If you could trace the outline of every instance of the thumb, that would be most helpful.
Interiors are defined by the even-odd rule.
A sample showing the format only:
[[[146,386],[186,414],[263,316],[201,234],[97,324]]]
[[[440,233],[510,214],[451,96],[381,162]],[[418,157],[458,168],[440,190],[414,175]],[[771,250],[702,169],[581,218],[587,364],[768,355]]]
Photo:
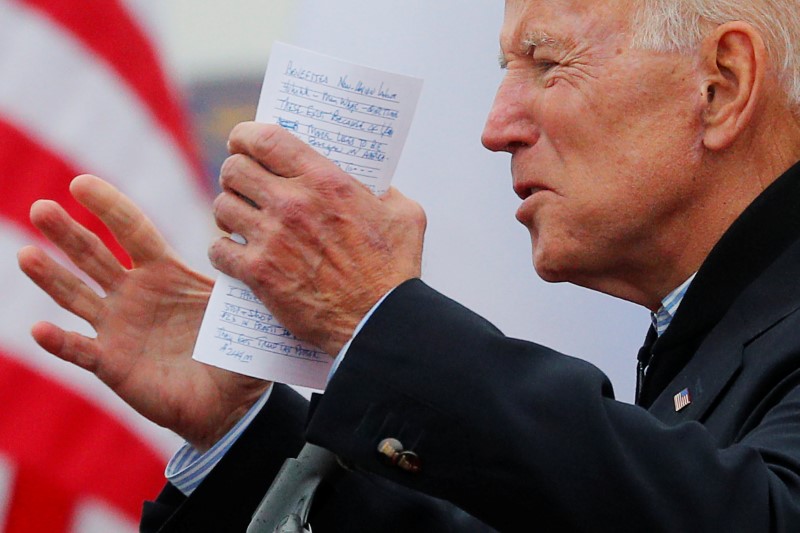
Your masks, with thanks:
[[[394,187],[390,187],[388,191],[381,196],[380,199],[386,207],[402,218],[411,222],[423,233],[427,226],[427,217],[425,211],[419,203],[402,194],[399,190]]]

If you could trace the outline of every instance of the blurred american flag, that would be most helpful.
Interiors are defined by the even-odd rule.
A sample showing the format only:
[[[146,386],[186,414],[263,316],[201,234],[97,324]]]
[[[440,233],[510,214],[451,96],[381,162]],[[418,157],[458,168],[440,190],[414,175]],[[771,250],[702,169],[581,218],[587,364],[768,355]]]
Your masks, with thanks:
[[[66,328],[92,334],[86,325],[62,311],[19,272],[14,253],[25,244],[35,243],[48,248],[28,222],[28,208],[38,197],[59,200],[82,224],[97,231],[127,265],[127,259],[105,230],[68,195],[68,182],[79,173],[94,173],[111,182],[141,205],[178,251],[193,266],[207,270],[205,254],[211,233],[209,198],[176,92],[165,72],[157,43],[162,8],[156,0],[0,0],[0,254],[0,452],[0,532],[82,532],[135,531],[143,499],[154,497],[163,482],[163,469],[167,458],[177,445],[176,437],[151,425],[121,402],[94,377],[43,352],[28,333],[34,321],[46,319]]]

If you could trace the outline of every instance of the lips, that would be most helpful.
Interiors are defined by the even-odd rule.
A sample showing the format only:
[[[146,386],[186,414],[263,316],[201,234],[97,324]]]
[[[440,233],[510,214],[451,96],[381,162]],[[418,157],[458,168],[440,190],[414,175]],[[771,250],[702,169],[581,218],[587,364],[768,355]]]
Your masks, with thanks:
[[[514,190],[517,195],[520,199],[524,200],[536,193],[545,190],[545,188],[540,186],[532,185],[528,185],[518,184],[514,186]]]
[[[516,195],[523,201],[539,192],[548,191],[553,191],[541,180],[546,178],[546,177],[528,167],[522,166],[518,159],[518,154],[514,154],[512,157],[511,172],[513,189]]]
[[[516,214],[517,221],[530,228],[534,224],[533,219],[533,215],[537,208],[538,201],[535,201],[531,198],[539,193],[546,192],[552,190],[539,185],[525,184],[514,184],[514,190],[517,195],[523,202],[518,208]],[[525,200],[531,199],[530,202]]]

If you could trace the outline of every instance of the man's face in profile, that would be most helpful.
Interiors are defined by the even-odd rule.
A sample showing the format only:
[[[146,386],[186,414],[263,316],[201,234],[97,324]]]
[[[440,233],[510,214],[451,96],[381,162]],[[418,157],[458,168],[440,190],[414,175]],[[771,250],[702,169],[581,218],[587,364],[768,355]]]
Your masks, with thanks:
[[[603,0],[508,0],[501,38],[502,62],[507,70],[482,135],[486,148],[511,152],[514,191],[523,199],[516,216],[530,231],[535,269],[544,280],[572,282],[626,298],[626,285],[645,274],[653,255],[668,262],[681,232],[681,212],[692,199],[699,185],[695,173],[701,160],[700,82],[691,57],[632,48],[631,19],[636,2]]]

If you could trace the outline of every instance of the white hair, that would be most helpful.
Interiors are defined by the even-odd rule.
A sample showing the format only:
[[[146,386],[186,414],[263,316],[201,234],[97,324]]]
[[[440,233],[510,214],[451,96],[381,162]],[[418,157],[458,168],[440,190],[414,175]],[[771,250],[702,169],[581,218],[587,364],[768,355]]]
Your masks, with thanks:
[[[742,21],[751,24],[761,35],[765,42],[768,54],[792,104],[800,108],[800,50],[796,44],[800,39],[800,3],[795,0],[637,0],[637,10],[633,20],[634,26],[633,46],[650,50],[688,52],[694,50],[711,27],[733,21]]]

